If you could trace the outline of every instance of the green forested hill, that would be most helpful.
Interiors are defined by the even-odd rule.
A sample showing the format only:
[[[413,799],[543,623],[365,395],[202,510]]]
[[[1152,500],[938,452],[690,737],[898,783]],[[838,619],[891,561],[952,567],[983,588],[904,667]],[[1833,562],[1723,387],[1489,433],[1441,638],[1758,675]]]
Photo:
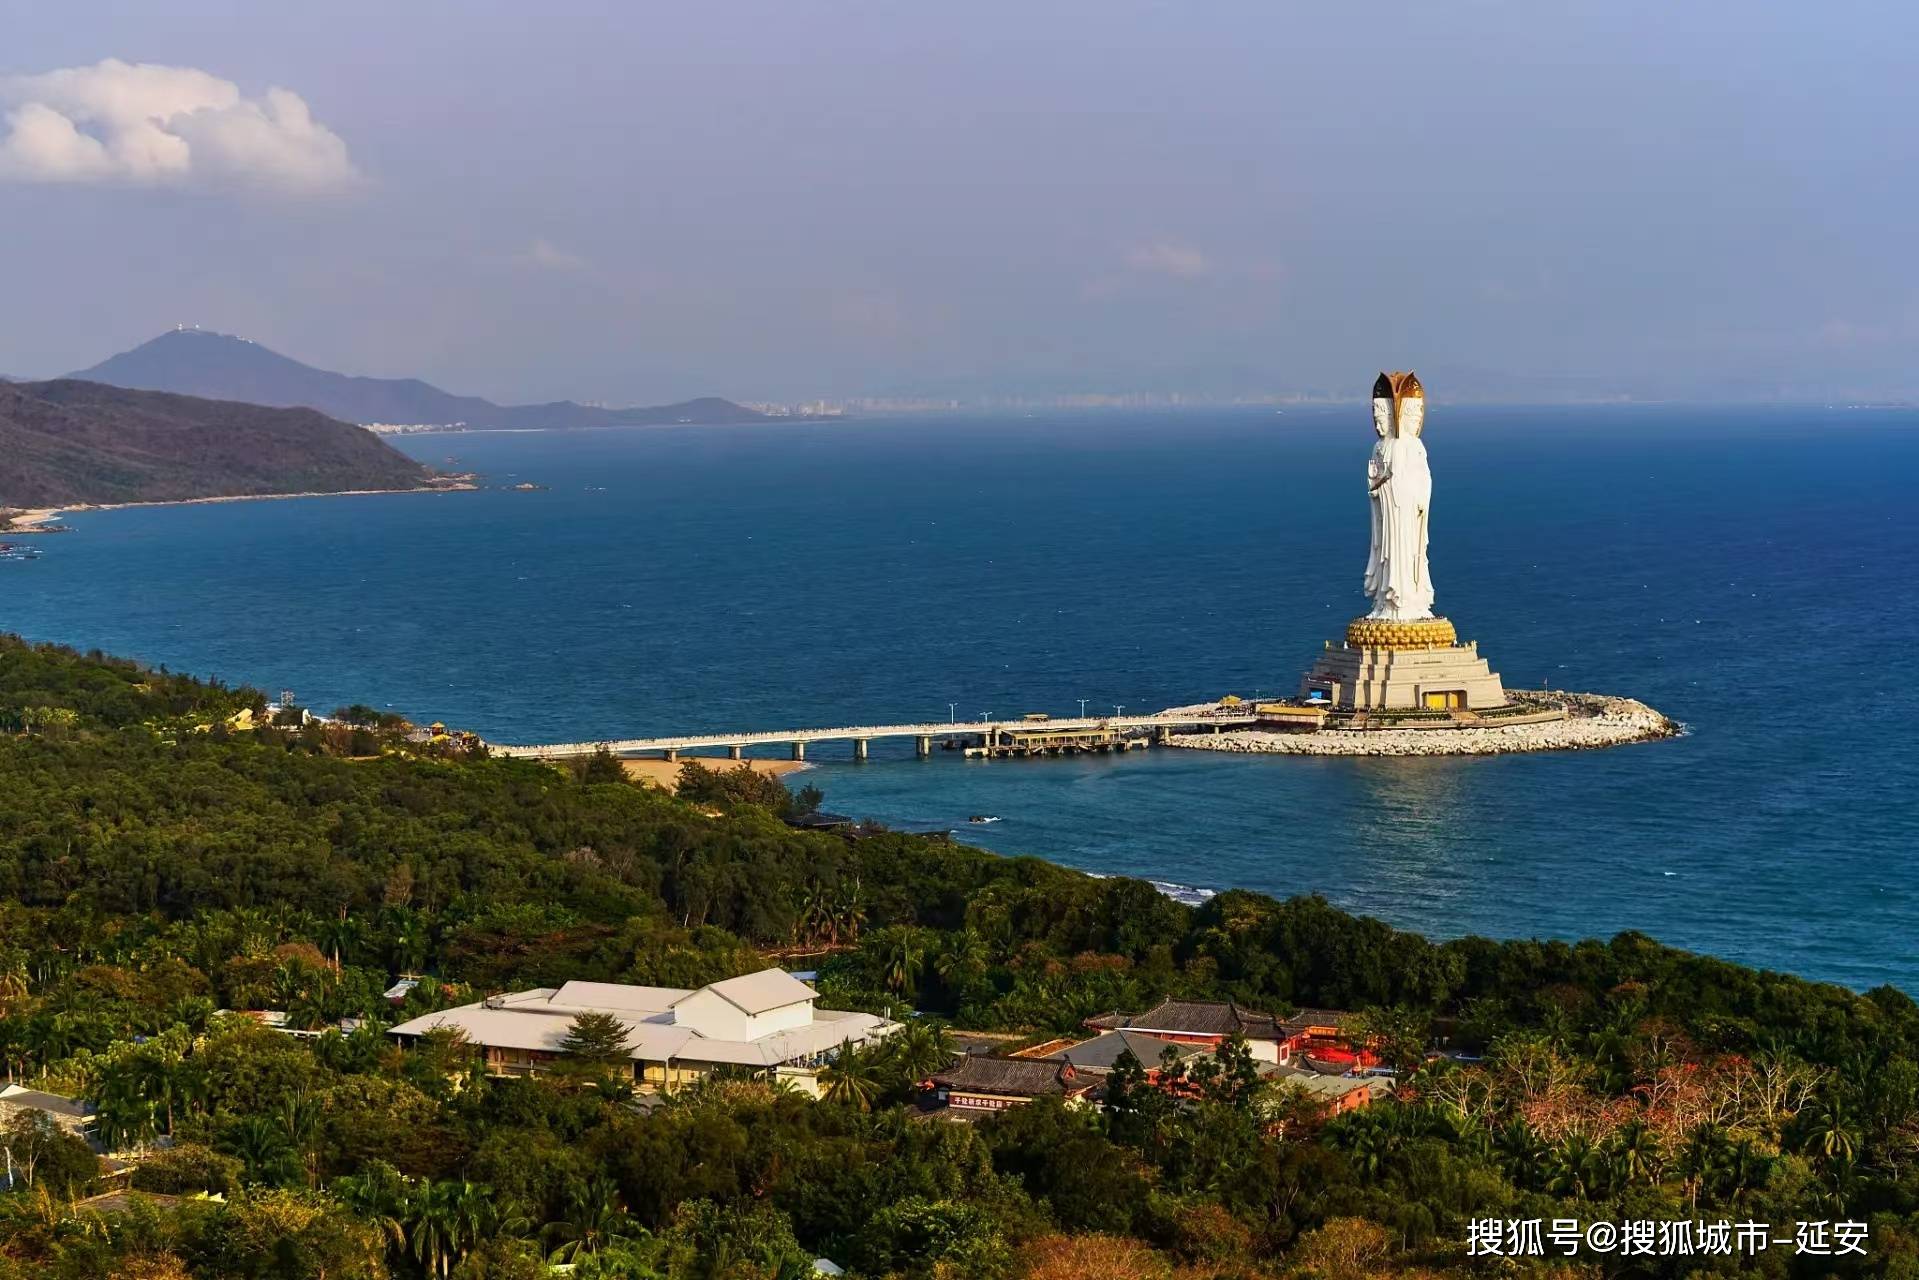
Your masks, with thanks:
[[[0,1194],[0,1279],[541,1278],[546,1257],[575,1262],[582,1280],[782,1280],[825,1254],[870,1280],[1364,1280],[1488,1274],[1464,1248],[1471,1219],[1761,1221],[1789,1240],[1798,1221],[1856,1221],[1871,1231],[1865,1260],[1768,1259],[1768,1276],[1913,1275],[1919,1261],[1919,1006],[1891,988],[1862,994],[1693,956],[1629,934],[1602,943],[1429,941],[1325,905],[1232,891],[1191,909],[1141,884],[893,833],[855,840],[789,829],[745,786],[701,785],[702,805],[632,786],[604,759],[571,771],[532,762],[412,756],[404,738],[330,725],[230,731],[230,718],[260,695],[0,637],[0,1073],[95,1100],[95,1126],[120,1147],[171,1138],[134,1176],[147,1191],[224,1194],[98,1225],[65,1203],[93,1179],[90,1156],[40,1135],[0,1133],[39,1162],[29,1184]],[[829,1006],[924,1010],[892,1048],[846,1054],[829,1073],[830,1100],[813,1104],[758,1083],[719,1083],[646,1111],[580,1077],[487,1079],[458,1042],[386,1045],[380,1024],[490,991],[581,978],[686,986],[750,970],[788,948],[806,948]],[[1283,1089],[1228,1073],[1174,1098],[1125,1075],[1098,1111],[1035,1103],[974,1126],[914,1120],[915,1084],[942,1063],[941,1022],[1044,1039],[1109,1008],[1142,1009],[1165,994],[1236,1000],[1245,1008],[1345,1007],[1400,1075],[1398,1097],[1323,1124]],[[270,1007],[315,1030],[351,1014],[373,1022],[299,1042],[214,1010]],[[1698,1259],[1638,1265],[1499,1274],[1683,1276]],[[379,994],[402,971],[425,975],[399,1011]]]
[[[427,470],[366,430],[305,409],[278,409],[64,379],[37,383],[0,383],[0,507],[172,500],[201,497],[424,487],[430,479]]]

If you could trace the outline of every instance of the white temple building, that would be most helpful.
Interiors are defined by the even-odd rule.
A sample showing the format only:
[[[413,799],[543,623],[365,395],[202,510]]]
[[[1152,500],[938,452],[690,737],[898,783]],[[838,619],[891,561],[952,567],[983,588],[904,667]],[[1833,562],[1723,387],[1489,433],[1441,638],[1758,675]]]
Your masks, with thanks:
[[[388,1033],[406,1043],[438,1028],[454,1028],[483,1052],[487,1069],[497,1074],[537,1074],[564,1056],[561,1047],[574,1018],[583,1013],[611,1014],[625,1024],[635,1086],[661,1092],[698,1080],[719,1067],[741,1068],[758,1075],[790,1081],[797,1089],[818,1095],[817,1073],[844,1043],[864,1044],[893,1033],[900,1025],[872,1014],[818,1008],[814,989],[780,968],[770,968],[691,990],[583,981],[489,997],[483,1001],[427,1014],[392,1028]]]

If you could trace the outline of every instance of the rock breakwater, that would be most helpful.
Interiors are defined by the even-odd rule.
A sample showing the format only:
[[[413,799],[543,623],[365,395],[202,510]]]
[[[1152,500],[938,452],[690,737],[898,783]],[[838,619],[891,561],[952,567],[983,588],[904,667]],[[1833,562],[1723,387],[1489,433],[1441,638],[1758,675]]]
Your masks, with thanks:
[[[1513,701],[1537,712],[1563,712],[1563,718],[1506,724],[1486,723],[1423,728],[1329,728],[1310,733],[1249,729],[1170,736],[1168,745],[1196,749],[1256,753],[1351,756],[1422,756],[1496,754],[1515,752],[1591,749],[1678,736],[1683,726],[1644,703],[1629,698],[1558,691],[1508,691]]]

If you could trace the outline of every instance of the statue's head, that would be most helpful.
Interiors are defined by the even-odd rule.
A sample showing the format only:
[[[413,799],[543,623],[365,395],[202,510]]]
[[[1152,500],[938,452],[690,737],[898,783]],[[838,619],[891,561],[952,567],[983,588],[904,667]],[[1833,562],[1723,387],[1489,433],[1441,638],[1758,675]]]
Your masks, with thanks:
[[[1381,437],[1388,435],[1418,437],[1422,434],[1424,409],[1423,387],[1414,372],[1380,373],[1374,388],[1374,427]]]

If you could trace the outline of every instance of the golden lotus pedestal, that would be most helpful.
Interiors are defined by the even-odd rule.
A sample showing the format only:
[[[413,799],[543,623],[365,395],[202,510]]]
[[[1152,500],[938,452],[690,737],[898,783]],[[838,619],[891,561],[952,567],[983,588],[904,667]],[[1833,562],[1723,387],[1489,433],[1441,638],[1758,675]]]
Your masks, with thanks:
[[[1500,677],[1477,652],[1476,642],[1458,643],[1455,626],[1446,618],[1406,620],[1359,618],[1348,624],[1343,644],[1330,642],[1301,682],[1300,698],[1325,703],[1341,711],[1403,711],[1466,712],[1508,705]]]

